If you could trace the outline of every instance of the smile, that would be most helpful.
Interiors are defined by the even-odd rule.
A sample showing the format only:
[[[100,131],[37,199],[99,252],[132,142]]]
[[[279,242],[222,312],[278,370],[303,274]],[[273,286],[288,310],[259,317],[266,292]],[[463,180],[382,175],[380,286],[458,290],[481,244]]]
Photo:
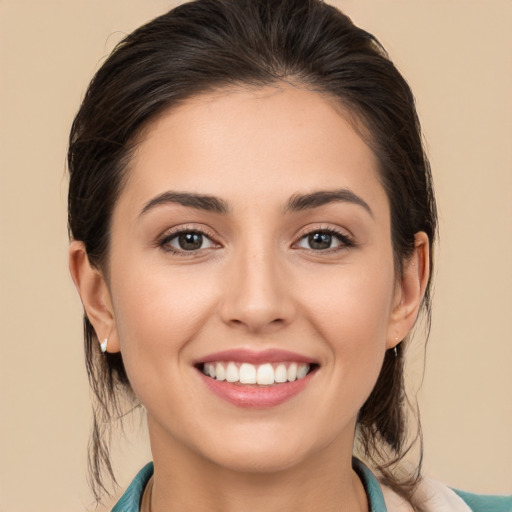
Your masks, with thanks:
[[[210,362],[203,365],[202,370],[204,374],[218,381],[225,381],[229,383],[238,383],[246,385],[251,385],[267,386],[300,380],[306,377],[311,369],[311,365],[307,363],[288,362],[274,363],[267,362],[259,365],[246,362],[238,362],[230,361],[228,362]]]
[[[257,352],[243,349],[236,349],[219,352],[205,356],[194,365],[200,378],[208,390],[221,399],[237,407],[263,409],[271,408],[282,404],[301,394],[314,379],[320,367],[316,360],[304,355],[282,350],[272,349]]]

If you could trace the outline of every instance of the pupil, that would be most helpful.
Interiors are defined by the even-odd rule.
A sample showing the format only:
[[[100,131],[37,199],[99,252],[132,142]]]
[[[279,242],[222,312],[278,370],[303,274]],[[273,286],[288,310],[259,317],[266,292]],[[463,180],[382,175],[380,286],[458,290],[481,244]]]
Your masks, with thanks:
[[[330,248],[332,239],[332,235],[325,233],[316,233],[309,235],[308,240],[311,248],[316,249],[326,249]]]
[[[198,233],[184,233],[180,234],[178,239],[180,248],[184,250],[193,250],[200,249],[202,245],[202,235]]]

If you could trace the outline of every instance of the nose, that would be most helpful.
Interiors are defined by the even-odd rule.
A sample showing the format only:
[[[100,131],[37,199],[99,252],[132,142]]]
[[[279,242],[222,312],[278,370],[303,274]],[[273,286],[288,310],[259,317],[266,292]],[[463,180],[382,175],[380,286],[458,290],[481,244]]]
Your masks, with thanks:
[[[263,250],[250,247],[240,251],[229,264],[230,268],[224,286],[223,298],[220,309],[222,320],[231,326],[240,328],[252,333],[268,333],[278,330],[291,322],[295,314],[295,308],[290,280],[286,276],[285,266],[272,249]]]

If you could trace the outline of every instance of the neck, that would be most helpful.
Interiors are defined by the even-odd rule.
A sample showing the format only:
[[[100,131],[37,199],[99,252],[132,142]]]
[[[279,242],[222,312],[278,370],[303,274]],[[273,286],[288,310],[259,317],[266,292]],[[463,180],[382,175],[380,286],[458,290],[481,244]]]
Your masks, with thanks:
[[[169,512],[187,510],[198,512],[233,512],[243,510],[254,512],[310,512],[318,509],[324,512],[367,512],[368,506],[365,492],[360,480],[352,469],[352,444],[339,442],[326,446],[324,450],[288,468],[270,472],[256,471],[239,471],[221,466],[194,453],[178,442],[162,444],[160,436],[150,435],[155,468],[151,512]]]

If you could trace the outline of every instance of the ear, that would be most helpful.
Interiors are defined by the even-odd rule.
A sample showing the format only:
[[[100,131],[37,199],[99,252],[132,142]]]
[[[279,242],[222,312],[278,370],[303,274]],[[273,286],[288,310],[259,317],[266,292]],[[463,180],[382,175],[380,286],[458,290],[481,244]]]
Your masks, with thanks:
[[[414,325],[419,311],[428,281],[430,270],[430,260],[429,239],[425,232],[418,232],[415,236],[415,243],[413,253],[408,260],[404,263],[402,273],[399,281],[396,287],[394,305],[388,326],[387,349],[393,348],[401,342],[407,335]]]
[[[108,337],[107,352],[119,352],[120,350],[115,321],[114,313],[109,290],[103,273],[98,269],[91,265],[83,242],[79,241],[74,241],[70,243],[69,252],[69,267],[72,279],[79,294],[86,313],[95,330],[98,340],[102,341]]]

